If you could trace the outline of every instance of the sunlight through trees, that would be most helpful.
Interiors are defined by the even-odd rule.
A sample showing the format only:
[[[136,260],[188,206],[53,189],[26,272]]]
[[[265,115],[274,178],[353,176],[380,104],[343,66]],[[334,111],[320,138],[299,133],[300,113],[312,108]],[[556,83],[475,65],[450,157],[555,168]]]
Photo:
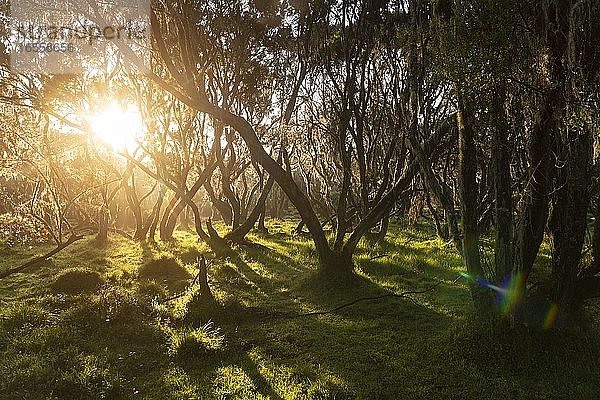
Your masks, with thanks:
[[[446,326],[445,318],[463,321],[473,312],[473,329],[491,333],[510,331],[518,337],[528,329],[547,330],[597,325],[596,301],[600,296],[600,115],[598,110],[600,75],[600,2],[593,0],[512,0],[292,1],[140,0],[128,3],[63,0],[43,4],[14,0],[0,5],[0,255],[0,309],[26,298],[29,309],[0,312],[0,350],[11,353],[6,338],[21,312],[64,330],[67,318],[126,325],[128,312],[147,340],[173,360],[232,357],[227,346],[252,348],[235,367],[213,368],[216,398],[224,381],[251,382],[252,389],[239,397],[290,398],[403,398],[395,391],[358,390],[324,363],[315,382],[293,388],[316,395],[281,393],[297,372],[285,370],[286,378],[269,376],[271,359],[253,341],[230,343],[210,321],[233,325],[247,317],[251,324],[280,317],[311,319],[320,335],[355,337],[339,316],[355,305],[365,313],[386,301],[415,301],[427,310],[431,326]],[[200,391],[208,384],[181,372],[175,361],[161,382]],[[111,370],[101,377],[109,387],[120,387]],[[84,361],[94,372],[104,362],[94,356]],[[401,313],[418,317],[419,311],[403,304]],[[75,310],[65,303],[87,297]],[[368,353],[375,364],[387,356]],[[532,335],[532,343],[543,343],[545,337]],[[453,387],[444,397],[459,396]],[[188,398],[184,391],[170,398]]]

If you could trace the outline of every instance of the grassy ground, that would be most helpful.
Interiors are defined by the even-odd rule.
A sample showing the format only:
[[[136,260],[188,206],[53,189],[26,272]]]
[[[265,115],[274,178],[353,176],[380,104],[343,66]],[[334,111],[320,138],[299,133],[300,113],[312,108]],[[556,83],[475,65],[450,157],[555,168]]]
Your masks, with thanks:
[[[545,331],[535,324],[511,328],[504,324],[484,325],[470,318],[469,294],[464,284],[453,282],[462,268],[459,254],[435,238],[430,226],[393,227],[385,244],[362,243],[356,258],[359,281],[335,288],[315,280],[315,252],[310,240],[289,236],[292,221],[271,222],[269,235],[252,234],[250,238],[269,249],[244,248],[225,259],[213,260],[209,268],[210,283],[219,304],[211,304],[193,291],[170,302],[165,299],[184,290],[195,273],[194,260],[199,252],[208,252],[191,234],[177,231],[174,243],[141,244],[113,235],[107,245],[99,249],[91,240],[80,241],[40,267],[0,281],[0,399],[130,399],[268,398],[273,399],[411,399],[432,398],[501,399],[598,398],[600,383],[598,325],[593,319],[588,328]],[[104,283],[99,289],[77,295],[54,293],[56,275],[69,268],[87,269],[99,272]],[[327,315],[294,317],[298,313],[327,310],[357,298],[427,288],[441,280],[439,287],[423,295],[413,295],[414,301],[391,297],[359,303]],[[190,272],[152,280],[140,278],[138,270],[150,260],[174,258]],[[41,246],[3,248],[0,270],[12,266],[45,249]],[[538,280],[548,271],[547,248],[538,261]]]

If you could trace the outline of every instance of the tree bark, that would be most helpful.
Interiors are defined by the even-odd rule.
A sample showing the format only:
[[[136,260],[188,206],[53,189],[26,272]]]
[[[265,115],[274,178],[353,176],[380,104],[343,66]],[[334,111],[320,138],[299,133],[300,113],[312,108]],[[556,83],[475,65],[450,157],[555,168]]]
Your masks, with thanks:
[[[161,240],[166,241],[171,240],[173,232],[175,226],[174,222],[172,228],[167,226],[172,211],[178,202],[185,204],[178,194],[174,193],[173,197],[169,200],[160,220],[159,228],[160,236]]]
[[[98,232],[96,235],[95,240],[96,244],[101,245],[105,244],[108,238],[108,211],[105,206],[102,206],[99,211],[98,218]]]
[[[493,99],[493,111],[496,122],[493,132],[492,155],[492,164],[494,180],[495,212],[496,225],[495,250],[495,282],[501,284],[506,278],[512,274],[514,265],[513,252],[513,216],[512,183],[510,167],[510,157],[508,135],[508,126],[504,106],[506,95],[506,89],[503,83],[498,89]]]
[[[205,257],[202,255],[198,263],[199,269],[199,291],[203,299],[206,299],[211,302],[215,300],[209,285],[208,283],[207,268],[207,263]]]
[[[481,264],[479,249],[478,214],[478,186],[476,178],[477,170],[477,161],[475,156],[477,149],[475,135],[472,126],[473,120],[470,112],[466,107],[461,88],[457,87],[458,104],[457,121],[459,136],[459,188],[462,217],[463,239],[463,258],[468,274],[475,278],[475,282],[471,283],[470,288],[475,308],[480,315],[489,314],[492,310],[491,297],[487,290],[476,284],[476,280],[485,277]]]
[[[186,206],[186,202],[178,196],[175,196],[176,202],[169,212],[166,222],[162,228],[161,226],[161,239],[165,240],[165,238],[171,238],[175,228],[177,220],[179,216]],[[211,177],[217,164],[216,162],[213,162],[206,166],[192,186],[188,191],[188,194],[192,199],[200,189]]]
[[[159,190],[158,197],[152,212],[152,219],[149,227],[147,236],[149,240],[154,241],[157,227],[160,218],[160,214],[162,206],[164,200],[165,192],[162,186]]]
[[[591,139],[586,131],[567,130],[565,137],[566,142],[563,147],[567,151],[564,166],[559,172],[558,179],[560,185],[555,197],[551,227],[553,244],[554,301],[564,310],[568,313],[575,316],[580,314],[583,298],[577,294],[578,284],[578,277],[580,270],[580,263],[587,225],[587,215],[590,199],[589,191],[590,179],[589,171],[591,164]]]
[[[255,206],[246,220],[240,225],[225,236],[226,239],[238,243],[242,241],[252,228],[255,224],[264,209],[267,198],[273,186],[274,182],[274,178],[270,176],[269,177]]]
[[[553,171],[552,154],[556,125],[553,120],[555,100],[553,95],[548,95],[545,99],[532,130],[528,151],[531,170],[530,177],[526,191],[524,201],[522,221],[520,227],[518,249],[520,253],[518,267],[523,276],[525,282],[531,271],[542,241],[549,212],[548,198]]]

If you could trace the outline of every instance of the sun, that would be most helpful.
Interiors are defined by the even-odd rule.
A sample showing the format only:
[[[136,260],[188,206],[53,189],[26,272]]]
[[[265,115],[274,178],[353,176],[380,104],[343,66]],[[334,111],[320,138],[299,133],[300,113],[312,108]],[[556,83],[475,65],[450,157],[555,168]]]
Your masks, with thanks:
[[[132,152],[138,147],[138,143],[143,136],[144,128],[140,112],[136,107],[129,105],[122,107],[117,105],[113,105],[97,112],[88,117],[88,123],[94,135],[116,152]]]

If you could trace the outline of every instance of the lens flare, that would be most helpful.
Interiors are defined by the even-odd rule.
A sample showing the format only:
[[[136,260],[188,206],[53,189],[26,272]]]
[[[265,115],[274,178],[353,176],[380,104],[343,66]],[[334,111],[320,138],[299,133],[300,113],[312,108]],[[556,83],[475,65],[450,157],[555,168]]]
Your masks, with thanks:
[[[505,315],[509,313],[521,300],[522,293],[524,292],[524,285],[525,283],[524,276],[520,271],[518,273],[508,276],[504,280],[503,285],[502,283],[503,292],[497,296],[497,303],[502,314]]]
[[[549,330],[553,327],[558,315],[558,307],[556,304],[552,304],[544,319],[543,326],[542,326],[544,330]]]
[[[525,289],[525,280],[524,275],[520,272],[506,277],[503,283],[500,287],[483,278],[469,274],[461,271],[459,275],[471,284],[475,284],[488,289],[493,290],[496,294],[496,303],[499,311],[502,315],[506,315],[514,311],[521,302]],[[556,304],[546,305],[535,313],[539,316],[543,316],[543,321],[541,321],[541,327],[545,330],[549,330],[555,325],[559,310]],[[540,323],[538,316],[536,325]]]

